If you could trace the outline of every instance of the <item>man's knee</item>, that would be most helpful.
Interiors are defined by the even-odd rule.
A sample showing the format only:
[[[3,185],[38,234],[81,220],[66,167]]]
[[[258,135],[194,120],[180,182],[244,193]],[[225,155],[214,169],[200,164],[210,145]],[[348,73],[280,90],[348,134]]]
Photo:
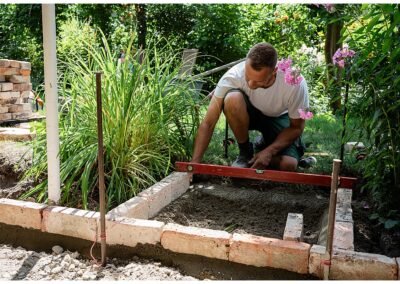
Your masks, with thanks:
[[[279,165],[280,170],[285,171],[296,171],[298,162],[296,158],[289,156],[282,156],[282,158]]]
[[[224,99],[224,113],[227,112],[236,112],[245,108],[246,108],[245,99],[244,101],[243,95],[241,92],[235,91],[234,92],[230,92],[227,94],[226,95]]]

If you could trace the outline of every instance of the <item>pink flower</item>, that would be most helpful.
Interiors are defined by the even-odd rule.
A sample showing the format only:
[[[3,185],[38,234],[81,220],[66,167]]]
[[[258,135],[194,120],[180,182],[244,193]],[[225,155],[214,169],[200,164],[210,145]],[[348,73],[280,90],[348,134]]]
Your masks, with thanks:
[[[289,56],[287,59],[283,59],[279,61],[278,62],[278,69],[282,71],[282,72],[286,72],[286,70],[290,68],[292,63],[292,60]]]
[[[309,111],[306,111],[302,109],[298,109],[299,115],[300,113],[300,118],[305,119],[303,120],[308,120],[313,118],[313,113]]]
[[[323,5],[328,12],[328,13],[332,13],[336,11],[336,7],[335,9],[334,4],[323,4]]]
[[[348,45],[346,44],[345,43],[342,49],[339,48],[335,53],[332,58],[333,63],[334,65],[338,65],[340,68],[344,68],[346,58],[350,58],[354,56],[355,54],[356,53],[352,50],[350,50]]]
[[[285,72],[285,82],[291,85],[296,85],[300,84],[300,83],[303,79],[303,78],[300,73],[300,69],[296,69],[288,68]]]

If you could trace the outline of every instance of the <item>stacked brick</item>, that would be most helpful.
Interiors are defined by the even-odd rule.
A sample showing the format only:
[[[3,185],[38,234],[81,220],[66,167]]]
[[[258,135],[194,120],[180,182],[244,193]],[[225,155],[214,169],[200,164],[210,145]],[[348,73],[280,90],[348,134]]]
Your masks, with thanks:
[[[0,122],[11,120],[25,119],[31,117],[32,113],[31,103],[29,103],[29,99],[33,99],[34,96],[32,92],[32,85],[30,81],[31,64],[28,62],[12,60],[0,59]]]

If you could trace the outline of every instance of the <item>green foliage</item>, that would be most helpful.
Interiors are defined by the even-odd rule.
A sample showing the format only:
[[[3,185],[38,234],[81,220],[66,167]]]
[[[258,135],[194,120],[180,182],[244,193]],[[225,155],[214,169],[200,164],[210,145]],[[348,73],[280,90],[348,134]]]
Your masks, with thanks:
[[[87,48],[88,42],[91,46],[95,46],[97,43],[97,37],[95,29],[91,27],[89,22],[82,23],[76,18],[70,18],[60,24],[59,29],[57,40],[57,58],[59,63],[58,66],[61,72],[65,69],[62,64],[72,58],[88,58],[89,54]]]
[[[190,154],[193,132],[198,123],[194,95],[190,86],[192,82],[177,79],[179,67],[173,64],[175,55],[171,50],[160,50],[153,45],[147,49],[146,56],[142,64],[137,63],[138,54],[127,47],[126,60],[117,66],[117,51],[111,51],[104,36],[104,46],[100,48],[86,41],[90,61],[78,54],[68,62],[61,91],[64,103],[61,108],[60,119],[60,153],[62,192],[62,204],[78,204],[87,209],[89,200],[97,193],[97,143],[95,83],[94,71],[102,70],[103,119],[105,176],[108,208],[125,201],[155,182],[168,173],[174,160],[187,159]],[[47,165],[45,129],[42,125],[38,130],[38,139],[34,146],[34,164],[26,175],[41,179],[41,183],[23,196],[35,195],[38,201],[43,202],[47,197],[47,181],[44,177]],[[81,196],[81,201],[75,199]]]
[[[400,142],[400,96],[400,69],[398,64],[400,57],[400,43],[397,39],[400,35],[399,27],[400,23],[400,7],[397,3],[392,5],[373,5],[363,6],[362,14],[352,24],[352,29],[348,29],[345,35],[351,47],[359,52],[352,67],[354,83],[359,84],[359,99],[355,101],[351,110],[353,115],[362,118],[361,129],[365,130],[366,137],[373,146],[369,150],[365,164],[364,177],[366,181],[364,188],[370,190],[377,204],[379,211],[383,214],[389,210],[400,207]]]

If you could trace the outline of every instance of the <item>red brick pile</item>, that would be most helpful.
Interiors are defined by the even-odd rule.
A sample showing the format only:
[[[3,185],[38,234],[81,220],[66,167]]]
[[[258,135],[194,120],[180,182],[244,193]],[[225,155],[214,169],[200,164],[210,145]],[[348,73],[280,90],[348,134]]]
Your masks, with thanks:
[[[4,59],[0,59],[0,122],[11,120],[25,119],[32,116],[32,110],[31,103],[29,103],[29,99],[34,100],[34,95],[32,91],[32,85],[30,82],[31,64],[28,62]]]

